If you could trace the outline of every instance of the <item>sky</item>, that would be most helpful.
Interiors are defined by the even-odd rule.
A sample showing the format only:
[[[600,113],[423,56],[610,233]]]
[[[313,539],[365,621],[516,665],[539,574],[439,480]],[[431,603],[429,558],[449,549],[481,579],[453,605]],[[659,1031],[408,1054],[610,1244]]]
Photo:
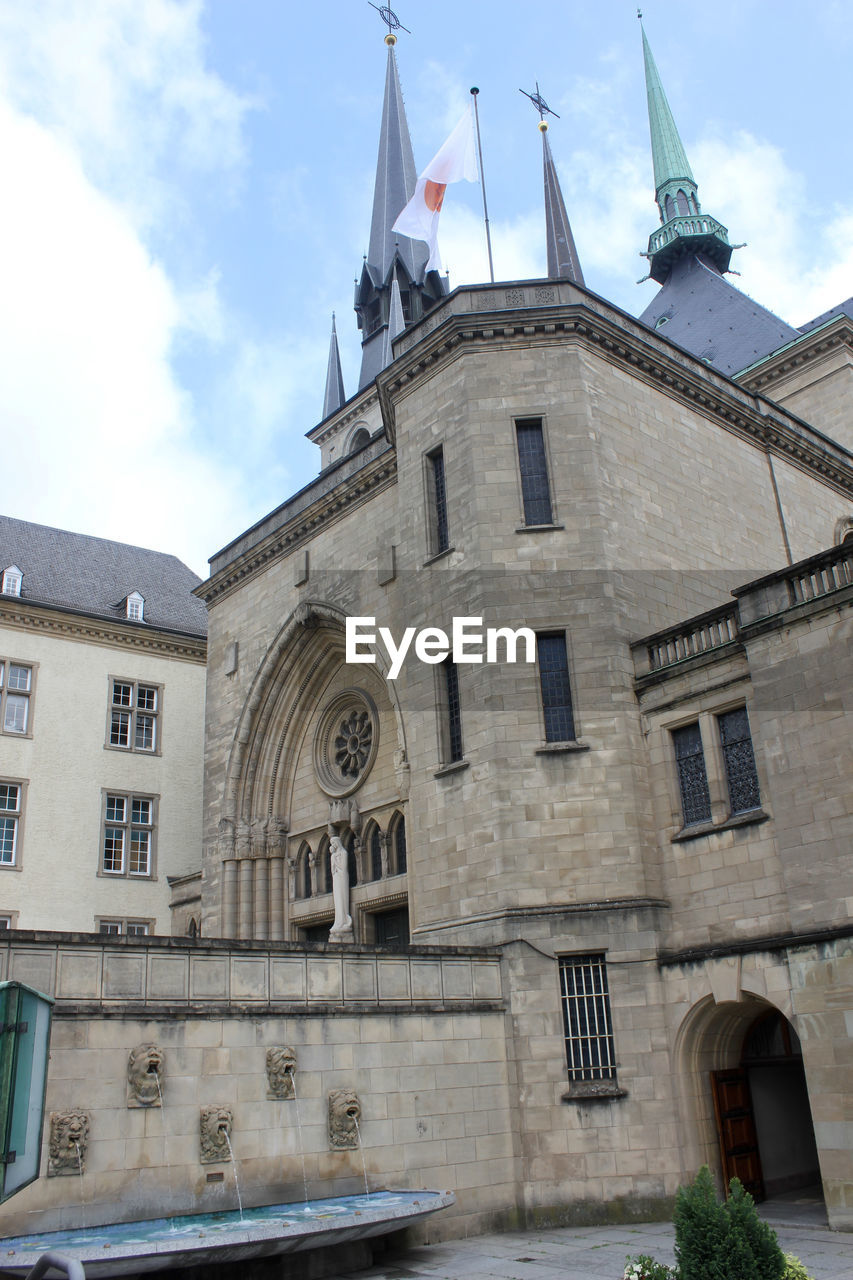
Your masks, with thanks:
[[[322,6],[274,0],[0,0],[0,254],[0,384],[6,515],[175,553],[204,578],[209,557],[318,474],[320,452],[303,437],[321,417],[332,312],[336,313],[346,393],[356,392],[361,346],[352,308],[353,284],[367,247],[386,60],[383,22],[368,0],[329,0]],[[636,316],[655,295],[640,255],[656,225],[639,23],[632,2],[566,0],[399,0],[397,58],[417,167],[423,168],[454,126],[477,85],[486,183],[497,280],[545,275],[541,147],[535,109],[519,91],[538,88],[554,112],[549,137],[588,287]],[[797,326],[853,294],[853,168],[849,130],[853,93],[853,7],[848,0],[715,0],[713,7],[648,0],[643,21],[697,182],[702,208],[729,227],[737,286]],[[438,241],[451,287],[488,279],[480,188],[463,182],[447,191]]]

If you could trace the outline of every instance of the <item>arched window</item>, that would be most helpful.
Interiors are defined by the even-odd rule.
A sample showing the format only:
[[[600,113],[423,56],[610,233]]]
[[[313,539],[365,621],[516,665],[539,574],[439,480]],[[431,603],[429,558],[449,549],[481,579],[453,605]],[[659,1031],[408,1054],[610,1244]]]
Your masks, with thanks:
[[[675,213],[675,207],[671,195],[667,194],[664,199],[664,209],[665,217],[667,221],[674,217]]]
[[[297,859],[297,876],[296,893],[298,897],[307,898],[311,897],[311,886],[310,848],[306,841],[300,847]]]
[[[355,432],[349,444],[349,454],[355,453],[369,443],[370,439],[370,431],[365,427],[360,427]]]
[[[689,215],[690,210],[686,194],[683,190],[679,189],[676,196],[676,202],[679,214],[683,216]]]
[[[390,831],[391,855],[391,863],[393,867],[393,874],[404,874],[407,870],[407,851],[405,821],[402,814],[396,814],[392,820]]]
[[[347,852],[347,863],[350,887],[355,886],[358,882],[358,877],[357,862],[355,852],[355,837],[354,833],[351,829],[347,829],[341,836],[341,841]]]
[[[332,893],[332,879],[330,845],[328,836],[324,835],[319,843],[317,854],[318,878],[318,891],[328,893]]]
[[[367,868],[370,879],[375,881],[382,878],[382,847],[381,832],[376,822],[371,822],[365,835],[365,845],[367,853]]]

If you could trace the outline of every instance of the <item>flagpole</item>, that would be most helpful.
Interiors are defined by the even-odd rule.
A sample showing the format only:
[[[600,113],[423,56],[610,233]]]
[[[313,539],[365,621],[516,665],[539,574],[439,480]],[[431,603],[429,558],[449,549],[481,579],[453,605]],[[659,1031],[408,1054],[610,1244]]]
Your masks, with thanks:
[[[478,111],[477,98],[480,90],[476,87],[472,87],[470,91],[474,104],[474,111],[479,160],[481,185],[483,200],[485,229],[490,273],[490,281],[493,285],[495,281],[490,232],[483,164],[483,160]]]

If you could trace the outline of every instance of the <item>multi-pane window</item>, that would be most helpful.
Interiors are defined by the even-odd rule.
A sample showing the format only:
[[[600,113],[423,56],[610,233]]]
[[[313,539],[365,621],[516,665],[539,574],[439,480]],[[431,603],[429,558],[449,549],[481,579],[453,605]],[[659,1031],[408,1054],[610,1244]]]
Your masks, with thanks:
[[[569,675],[566,637],[564,631],[537,635],[537,648],[545,737],[546,742],[569,742],[575,739],[574,718]]]
[[[0,702],[2,718],[2,728],[4,733],[23,735],[27,734],[30,722],[33,671],[31,666],[8,661],[0,660]]]
[[[109,793],[106,795],[102,863],[102,871],[107,874],[149,877],[152,873],[154,821],[154,800],[150,797]]]
[[[19,824],[21,813],[21,785],[13,783],[0,782],[0,866],[15,866],[17,860]]]
[[[101,934],[118,936],[122,935],[133,936],[147,936],[150,932],[150,921],[140,920],[110,919],[100,919],[98,923],[98,932]]]
[[[158,687],[127,680],[113,679],[111,683],[111,697],[108,744],[113,747],[142,752],[153,753],[158,750],[159,730],[160,691]]]
[[[720,715],[718,721],[724,763],[729,794],[730,810],[732,814],[747,812],[760,807],[761,801],[755,760],[746,708],[741,707]]]
[[[711,802],[699,723],[694,723],[677,729],[672,732],[682,809],[684,827],[711,821]]]
[[[559,965],[568,1075],[571,1081],[616,1080],[616,1062],[605,958],[600,953],[561,957]]]
[[[457,665],[448,657],[441,665],[444,683],[444,717],[445,721],[444,748],[445,758],[444,763],[453,763],[463,760],[461,708]]]
[[[450,548],[446,482],[443,449],[439,448],[427,456],[427,479],[429,503],[429,525],[431,541],[430,553],[436,555]]]
[[[2,593],[6,595],[18,596],[21,594],[22,580],[22,571],[14,565],[4,570],[2,577]]]
[[[516,423],[517,444],[525,525],[531,526],[552,524],[552,508],[542,419],[520,419]]]

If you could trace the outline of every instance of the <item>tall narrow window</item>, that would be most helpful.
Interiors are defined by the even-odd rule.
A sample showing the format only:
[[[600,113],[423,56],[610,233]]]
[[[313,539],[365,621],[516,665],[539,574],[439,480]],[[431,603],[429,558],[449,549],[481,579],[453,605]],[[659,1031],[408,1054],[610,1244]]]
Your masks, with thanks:
[[[746,709],[742,707],[719,715],[718,721],[729,795],[731,814],[737,814],[759,808],[761,803],[757,771]]]
[[[393,873],[398,875],[403,874],[407,871],[407,850],[405,818],[400,814],[391,826],[391,839],[393,854]]]
[[[672,734],[677,768],[684,826],[711,821],[711,805],[706,768],[699,724],[695,723],[674,730]]]
[[[427,456],[428,470],[427,480],[430,510],[430,522],[431,554],[436,555],[450,549],[447,498],[443,448],[440,447]]]
[[[30,704],[32,693],[32,667],[25,665],[0,660],[0,701],[2,701],[2,728],[4,733],[26,735],[29,729],[30,717]]]
[[[310,855],[310,846],[304,841],[300,848],[297,863],[297,894],[306,899],[311,897],[311,878]]]
[[[441,663],[444,678],[445,716],[445,739],[444,748],[445,758],[444,763],[453,763],[463,760],[461,709],[457,665],[448,657]]]
[[[599,954],[562,957],[559,962],[568,1075],[570,1080],[616,1080],[616,1062],[605,958]]]
[[[371,879],[379,881],[382,877],[382,839],[379,827],[374,823],[370,830],[367,842]]]
[[[538,418],[516,421],[517,444],[525,525],[533,526],[551,524],[553,517],[542,420]]]
[[[576,738],[569,676],[566,637],[562,631],[537,635],[537,649],[545,735],[546,742],[571,742]]]
[[[16,866],[18,851],[18,832],[21,813],[21,786],[16,784],[4,782],[0,784],[0,866]]]

